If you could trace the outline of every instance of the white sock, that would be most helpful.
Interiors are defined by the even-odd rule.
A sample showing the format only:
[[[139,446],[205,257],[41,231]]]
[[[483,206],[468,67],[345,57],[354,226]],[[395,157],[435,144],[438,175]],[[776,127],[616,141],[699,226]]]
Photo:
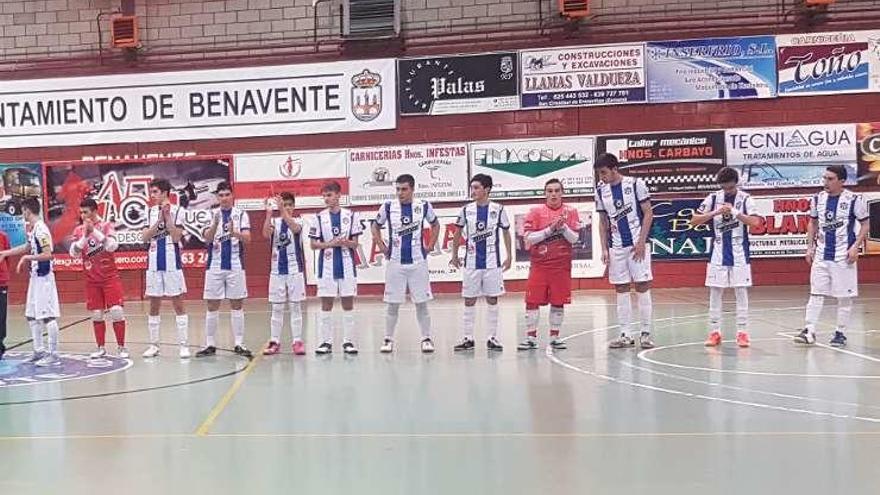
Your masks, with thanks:
[[[329,311],[321,310],[319,318],[319,332],[322,343],[328,343],[332,344],[333,339],[332,318],[332,313]]]
[[[188,315],[176,315],[176,323],[178,339],[178,343],[181,345],[186,345],[188,341]]]
[[[271,303],[270,330],[270,342],[280,343],[282,327],[284,320],[284,313],[285,307],[283,303]]]
[[[487,308],[487,333],[489,338],[493,338],[497,336],[497,333],[499,325],[499,308],[497,303],[495,304],[489,304]]]
[[[464,337],[468,339],[473,340],[476,315],[476,305],[472,306],[465,306],[463,313],[463,327]]]
[[[355,322],[354,311],[343,311],[343,332],[344,342],[354,342]]]
[[[551,336],[554,332],[557,336],[558,335],[564,320],[564,308],[551,306],[549,313],[549,320]]]
[[[59,336],[59,327],[57,321],[53,319],[45,323],[45,325],[48,335],[48,352],[54,355],[57,351]]]
[[[160,341],[160,334],[161,316],[157,315],[148,315],[148,329],[150,341],[151,344],[158,345]]]
[[[749,306],[748,289],[745,287],[736,287],[734,290],[736,298],[736,322],[737,332],[747,332],[749,312]]]
[[[824,305],[824,296],[818,295],[811,295],[806,308],[805,321],[805,327],[810,332],[815,332],[815,327]]]
[[[632,317],[632,309],[631,296],[630,292],[617,292],[617,309],[618,321],[621,335],[630,333]]]
[[[539,309],[526,309],[525,317],[526,323],[526,327],[527,337],[531,337],[536,336],[540,317]]]
[[[853,298],[849,297],[836,299],[838,303],[837,312],[837,331],[845,332],[848,327],[850,320],[853,302]]]
[[[303,341],[303,316],[301,302],[289,302],[290,314],[290,327],[293,341]]]
[[[245,329],[244,320],[244,311],[241,309],[232,309],[230,318],[231,322],[232,330],[236,346],[241,346],[243,345]]]
[[[45,351],[43,339],[43,326],[40,321],[34,320],[28,320],[28,325],[31,331],[33,348],[35,352],[43,352]]]
[[[205,321],[206,341],[206,346],[216,346],[216,335],[218,327],[219,317],[219,311],[206,311]]]
[[[385,333],[385,338],[389,339],[393,339],[397,323],[398,324],[400,304],[388,303],[386,306]]]
[[[721,331],[722,306],[724,289],[717,287],[710,287],[709,310],[709,320],[710,332]]]
[[[432,334],[431,320],[427,302],[425,302],[416,304],[416,314],[421,333],[422,339],[430,338]]]
[[[653,311],[651,290],[650,289],[644,292],[637,292],[636,294],[640,318],[640,326],[641,332],[647,333],[651,332],[653,316],[652,315]]]

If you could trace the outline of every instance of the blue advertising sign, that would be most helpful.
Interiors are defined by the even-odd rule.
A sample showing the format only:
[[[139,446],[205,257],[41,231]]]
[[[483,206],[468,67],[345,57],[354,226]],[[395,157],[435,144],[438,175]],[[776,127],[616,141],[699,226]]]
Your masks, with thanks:
[[[26,243],[26,235],[24,222],[21,216],[21,203],[28,198],[37,198],[42,204],[43,188],[43,178],[40,164],[0,164],[0,229],[8,236],[11,247]]]
[[[649,237],[650,244],[652,251],[652,258],[665,260],[700,259],[709,259],[714,234],[712,229],[711,222],[698,226],[692,226],[691,219],[694,213],[701,203],[701,199],[673,199],[652,202],[654,218]]]
[[[776,97],[777,77],[775,36],[759,36],[739,38],[722,38],[653,42],[646,43],[646,52],[648,100],[652,103],[718,100],[772,98]]]

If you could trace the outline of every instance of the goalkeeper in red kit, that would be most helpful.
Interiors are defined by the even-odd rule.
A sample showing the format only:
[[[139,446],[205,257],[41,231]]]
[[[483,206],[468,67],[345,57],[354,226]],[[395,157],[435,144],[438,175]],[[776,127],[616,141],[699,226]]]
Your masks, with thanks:
[[[565,349],[565,343],[559,339],[560,328],[563,322],[564,306],[571,302],[571,275],[573,252],[573,246],[578,240],[581,227],[577,210],[563,203],[564,187],[558,179],[550,179],[545,185],[546,204],[532,208],[526,217],[523,227],[523,236],[530,255],[530,267],[525,299],[526,305],[526,338],[518,346],[519,351],[537,349],[537,332],[539,317],[539,307],[549,304],[550,344],[554,349]]]
[[[105,335],[106,331],[105,310],[111,321],[118,348],[118,356],[123,359],[128,358],[129,354],[125,347],[125,329],[126,325],[123,309],[123,290],[113,253],[117,250],[118,244],[113,226],[110,222],[102,221],[98,215],[98,205],[94,199],[84,199],[80,205],[80,215],[82,224],[75,229],[73,236],[74,241],[70,248],[70,256],[82,259],[86,282],[85,292],[87,310],[91,312],[97,349],[90,357],[95,360],[105,357]]]

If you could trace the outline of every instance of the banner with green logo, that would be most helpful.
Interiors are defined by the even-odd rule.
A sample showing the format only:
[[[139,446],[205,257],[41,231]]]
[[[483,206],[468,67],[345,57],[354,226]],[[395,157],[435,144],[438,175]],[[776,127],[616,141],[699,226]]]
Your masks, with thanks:
[[[591,136],[576,136],[578,137],[512,141],[479,142],[470,144],[471,175],[481,174],[490,175],[493,179],[492,198],[529,198],[543,196],[545,182],[552,178],[557,178],[565,185],[567,195],[574,196],[592,195],[594,191],[593,167],[595,138]]]

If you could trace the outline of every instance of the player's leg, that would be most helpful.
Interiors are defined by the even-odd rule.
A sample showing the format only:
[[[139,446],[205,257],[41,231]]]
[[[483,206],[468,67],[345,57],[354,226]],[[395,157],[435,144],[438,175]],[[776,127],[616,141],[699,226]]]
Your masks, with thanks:
[[[731,268],[731,284],[734,289],[736,301],[736,326],[737,332],[736,337],[737,345],[744,348],[750,346],[750,338],[748,333],[749,313],[749,304],[748,289],[751,285],[751,269],[749,264],[742,266],[735,266]]]
[[[565,306],[571,303],[571,270],[569,266],[565,269],[551,274],[552,278],[549,281],[549,302],[551,307],[549,312],[550,346],[555,349],[560,350],[567,348],[564,340],[560,339],[561,328],[564,320],[564,310]]]
[[[354,294],[351,293],[350,287],[346,287],[341,298],[340,298],[343,311],[343,353],[351,355],[358,354],[358,351],[355,340],[355,319],[353,310],[354,308]]]
[[[91,359],[100,359],[106,356],[106,324],[104,314],[104,310],[106,306],[103,288],[96,284],[86,284],[85,294],[86,296],[86,309],[90,313],[97,350],[89,355]]]
[[[422,353],[434,353],[434,347],[432,329],[432,324],[428,304],[433,299],[433,295],[430,284],[430,276],[427,261],[414,266],[407,272],[407,286],[409,290],[410,296],[415,305],[417,322],[420,329],[421,339],[420,345]]]
[[[206,299],[206,309],[205,324],[206,340],[205,347],[194,354],[196,358],[212,356],[216,354],[216,335],[219,324],[219,311],[222,299]],[[208,288],[206,284],[206,296],[208,296]]]
[[[125,359],[129,357],[125,342],[126,332],[126,323],[123,306],[124,306],[124,294],[122,284],[120,278],[116,278],[106,282],[103,292],[104,294],[104,303],[107,308],[107,315],[111,323],[117,345],[118,357]]]
[[[638,332],[640,348],[653,348],[654,344],[651,336],[653,319],[653,305],[651,291],[652,281],[651,250],[649,246],[645,251],[645,257],[641,260],[637,261],[630,255],[627,261],[632,279],[634,283],[640,322],[639,332]]]
[[[31,334],[32,338],[33,353],[27,361],[32,363],[42,359],[45,355],[45,351],[43,335],[43,325],[37,318],[37,309],[36,302],[38,289],[35,283],[35,277],[31,277],[27,293],[25,314]]]
[[[57,321],[60,316],[60,306],[58,298],[54,274],[50,274],[44,277],[39,277],[39,288],[36,306],[37,312],[47,333],[47,355],[41,360],[36,362],[35,365],[40,366],[54,366],[61,363],[57,355],[60,329]]]
[[[289,300],[290,316],[290,325],[293,342],[292,348],[294,355],[305,355],[305,348],[303,334],[303,311],[302,302],[306,300],[305,281],[303,274],[296,274],[287,276],[287,292]]]
[[[459,343],[454,346],[455,351],[474,350],[474,332],[476,316],[476,306],[477,298],[482,295],[482,281],[484,270],[470,269],[466,268],[463,270],[462,287],[462,295],[464,300],[464,304],[462,320],[463,336]]]
[[[390,261],[386,267],[383,300],[386,304],[385,327],[385,331],[382,344],[380,347],[380,353],[389,353],[393,352],[394,344],[394,336],[399,317],[399,313],[400,307],[405,301],[407,286],[407,280],[404,268],[399,262]]]
[[[230,315],[230,322],[235,344],[234,351],[235,354],[249,358],[253,357],[252,352],[244,345],[245,328],[243,304],[248,295],[246,281],[246,273],[242,270],[236,270],[232,271],[224,272],[224,298],[229,299],[231,308]]]
[[[191,356],[188,344],[188,325],[189,319],[184,306],[182,294],[171,297],[172,305],[176,315],[175,319],[179,349],[179,354],[180,358],[186,359]]]
[[[723,338],[721,330],[721,326],[723,295],[724,289],[727,285],[727,268],[710,263],[707,263],[705,285],[709,290],[709,307],[708,336],[704,344],[707,347],[715,347],[721,345]]]
[[[832,267],[832,289],[833,295],[837,300],[837,323],[834,336],[831,341],[831,345],[837,347],[841,347],[845,346],[847,340],[845,334],[850,322],[854,297],[858,296],[858,290],[857,269],[856,265],[844,261],[842,262],[829,263]]]
[[[270,308],[270,338],[266,347],[263,351],[263,355],[273,355],[280,352],[281,333],[283,329],[285,305],[287,302],[287,290],[286,277],[283,275],[277,275],[271,274],[269,281],[268,297]]]
[[[160,352],[160,331],[161,319],[160,315],[161,301],[165,291],[164,286],[164,280],[160,272],[151,271],[147,271],[146,276],[146,295],[149,301],[149,306],[147,324],[150,344],[143,354],[143,358],[150,358],[158,356]]]
[[[535,266],[531,266],[529,273],[525,295],[525,326],[526,334],[524,340],[517,345],[517,350],[532,350],[538,348],[537,337],[539,318],[540,314],[539,309],[541,305],[545,305],[549,303],[549,288],[544,271]]]
[[[316,354],[328,354],[332,352],[333,332],[332,312],[334,304],[335,297],[321,296],[321,311],[319,317],[319,327],[318,332],[321,343],[316,349]]]
[[[823,309],[825,296],[832,296],[832,291],[831,274],[825,261],[816,260],[811,264],[810,281],[810,295],[805,312],[805,327],[794,339],[795,343],[813,344],[816,340],[815,333],[816,325]]]
[[[47,333],[47,342],[46,353],[42,358],[35,362],[35,366],[43,367],[58,366],[61,362],[58,355],[59,328],[56,317],[50,317],[41,320],[40,322]]]
[[[503,276],[503,272],[501,268],[494,268],[485,270],[482,283],[482,292],[486,299],[487,305],[487,347],[489,350],[502,351],[503,347],[497,336],[499,325],[499,314],[498,297],[504,294]]]
[[[8,296],[8,287],[4,286],[0,286],[0,359],[2,359],[6,351],[5,340],[7,333],[7,318]]]
[[[636,341],[630,337],[632,322],[632,308],[631,285],[628,283],[615,284],[617,317],[620,333],[618,337],[609,342],[609,348],[616,349],[633,347]]]

